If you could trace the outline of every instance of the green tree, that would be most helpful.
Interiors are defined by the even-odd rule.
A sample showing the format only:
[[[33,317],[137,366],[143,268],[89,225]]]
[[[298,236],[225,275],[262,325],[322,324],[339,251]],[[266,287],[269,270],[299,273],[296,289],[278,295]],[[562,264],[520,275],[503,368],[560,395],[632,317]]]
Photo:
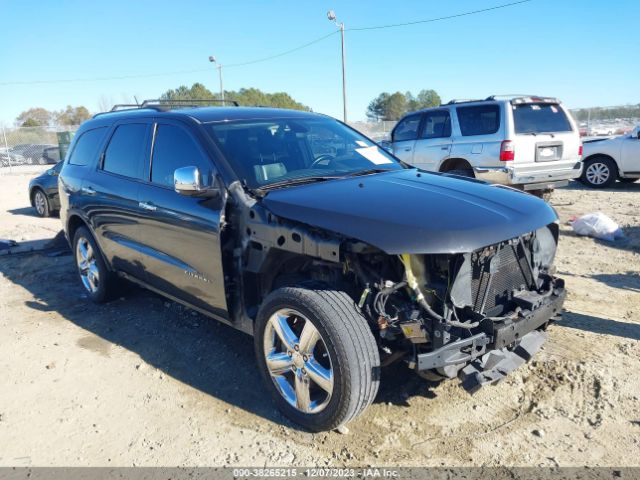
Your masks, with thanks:
[[[296,101],[286,92],[267,93],[255,88],[242,88],[237,91],[225,91],[225,100],[230,102],[235,100],[239,105],[246,106],[264,106],[302,110],[309,111],[309,107]],[[200,83],[195,83],[190,88],[183,85],[175,89],[171,89],[162,94],[160,100],[189,100],[204,99],[219,100],[221,95],[213,93]]]
[[[405,93],[397,92],[391,94],[384,92],[370,102],[367,108],[366,114],[369,119],[375,121],[381,121],[397,120],[408,112],[414,111],[425,108],[437,106],[441,104],[441,99],[435,90],[421,90],[416,97],[409,90]]]
[[[43,108],[39,107],[35,107],[24,111],[16,118],[16,124],[22,126],[28,126],[32,127],[37,126],[48,126],[52,121],[54,117],[53,113]]]
[[[60,125],[79,125],[83,122],[91,118],[91,114],[85,106],[73,107],[68,105],[65,109],[60,111],[55,114],[56,123]]]

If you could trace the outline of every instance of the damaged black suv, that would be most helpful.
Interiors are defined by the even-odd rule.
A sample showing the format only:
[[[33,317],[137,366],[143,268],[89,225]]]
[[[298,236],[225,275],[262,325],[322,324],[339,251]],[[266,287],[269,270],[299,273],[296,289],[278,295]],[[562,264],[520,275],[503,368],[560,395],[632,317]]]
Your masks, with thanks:
[[[75,257],[82,284],[93,301],[106,301],[124,277],[254,336],[257,365],[279,408],[293,420],[315,432],[340,427],[365,410],[377,394],[381,367],[400,361],[426,378],[459,378],[470,391],[498,380],[534,354],[544,340],[546,325],[560,314],[565,295],[564,282],[552,275],[559,232],[556,213],[545,202],[523,192],[451,175],[425,172],[405,165],[358,132],[330,117],[300,111],[237,107],[206,107],[148,101],[139,106],[96,116],[79,128],[59,178],[62,222]]]

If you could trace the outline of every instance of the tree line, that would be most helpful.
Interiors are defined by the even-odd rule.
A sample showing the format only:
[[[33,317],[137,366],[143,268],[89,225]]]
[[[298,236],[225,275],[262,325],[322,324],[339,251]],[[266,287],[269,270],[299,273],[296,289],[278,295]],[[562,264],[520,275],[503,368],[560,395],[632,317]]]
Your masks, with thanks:
[[[415,96],[409,91],[403,93],[398,91],[394,93],[383,92],[370,102],[367,108],[366,114],[368,119],[372,121],[394,121],[399,119],[407,113],[425,108],[439,106],[441,103],[441,98],[435,90],[429,89],[423,89]]]
[[[58,111],[51,111],[41,107],[29,108],[18,115],[15,122],[17,126],[26,127],[68,126],[73,125],[78,125],[92,116],[87,108],[83,106],[73,107],[69,104],[66,108]]]
[[[579,109],[575,109],[571,111],[575,119],[580,122],[590,120],[609,120],[633,118],[640,118],[640,104],[634,105],[611,107],[599,107]]]

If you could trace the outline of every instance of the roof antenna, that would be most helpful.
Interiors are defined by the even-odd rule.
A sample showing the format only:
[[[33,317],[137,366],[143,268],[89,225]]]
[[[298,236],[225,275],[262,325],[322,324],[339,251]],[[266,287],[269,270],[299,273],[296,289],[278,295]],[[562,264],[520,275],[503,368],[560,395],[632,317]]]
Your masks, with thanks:
[[[140,104],[136,96],[134,94],[134,99],[136,103],[136,105],[140,106]]]

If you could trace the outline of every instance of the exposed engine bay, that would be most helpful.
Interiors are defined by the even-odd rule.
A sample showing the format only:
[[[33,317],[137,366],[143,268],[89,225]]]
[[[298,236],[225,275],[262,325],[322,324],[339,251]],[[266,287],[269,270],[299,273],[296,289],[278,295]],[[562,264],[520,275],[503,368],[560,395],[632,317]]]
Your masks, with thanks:
[[[237,317],[236,326],[249,332],[252,319],[264,295],[281,285],[322,285],[346,291],[367,319],[381,351],[382,366],[402,360],[423,377],[433,379],[461,377],[464,387],[473,392],[486,383],[495,383],[532,356],[544,342],[546,325],[560,315],[566,293],[563,280],[554,277],[552,267],[558,241],[558,224],[551,223],[532,232],[466,253],[432,254],[389,254],[365,242],[342,237],[331,232],[277,217],[239,189],[231,190],[233,196],[227,214],[225,232],[227,257],[225,269],[232,272],[227,278],[242,278],[242,284],[227,285],[229,309]]]

